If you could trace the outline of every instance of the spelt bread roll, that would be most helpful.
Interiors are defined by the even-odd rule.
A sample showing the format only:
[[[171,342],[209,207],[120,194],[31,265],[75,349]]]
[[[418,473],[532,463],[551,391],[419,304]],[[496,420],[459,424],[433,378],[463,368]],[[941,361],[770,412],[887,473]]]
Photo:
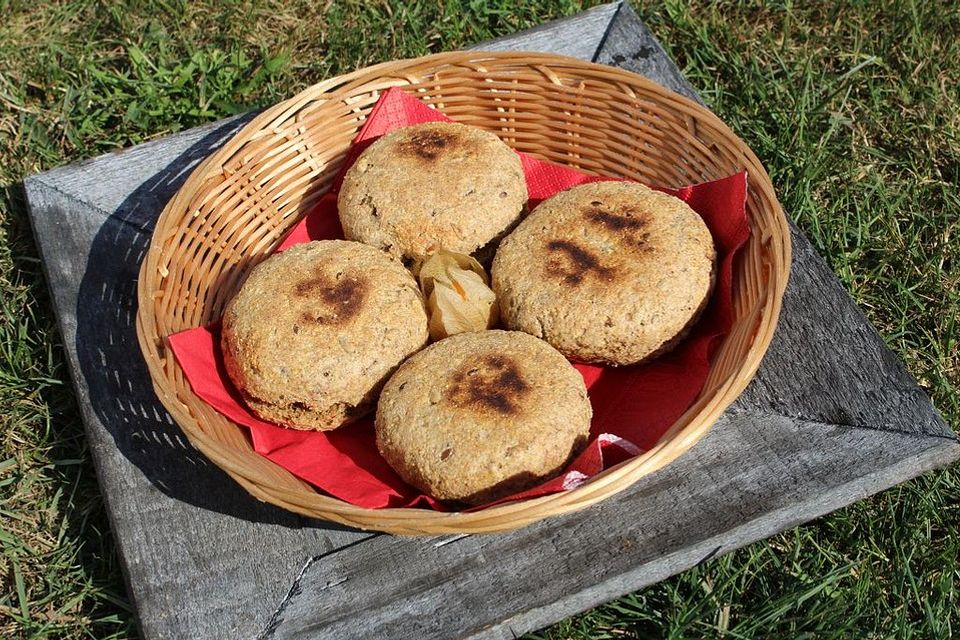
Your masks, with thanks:
[[[330,430],[355,420],[372,411],[383,382],[405,358],[422,348],[428,340],[427,318],[421,294],[411,274],[397,261],[372,247],[354,242],[331,240],[301,244],[274,255],[255,267],[223,314],[222,343],[226,371],[253,412],[265,420],[303,430]]]
[[[495,135],[479,128],[447,122],[436,122],[410,126],[389,133],[365,150],[345,175],[338,198],[339,217],[346,237],[386,250],[413,267],[430,252],[440,247],[460,253],[472,254],[499,240],[519,219],[527,198],[526,184],[519,156]]]
[[[562,355],[544,342],[526,334],[493,330],[458,334],[436,343],[407,360],[386,383],[377,406],[376,439],[379,451],[404,480],[437,499],[482,504],[529,488],[559,473],[587,442],[592,412],[583,379]]]
[[[669,350],[689,330],[706,305],[713,285],[715,252],[710,232],[700,216],[681,200],[636,183],[604,181],[574,187],[543,202],[499,246],[492,267],[492,286],[497,296],[503,322],[510,329],[523,331],[544,339],[572,360],[616,366],[637,364]]]

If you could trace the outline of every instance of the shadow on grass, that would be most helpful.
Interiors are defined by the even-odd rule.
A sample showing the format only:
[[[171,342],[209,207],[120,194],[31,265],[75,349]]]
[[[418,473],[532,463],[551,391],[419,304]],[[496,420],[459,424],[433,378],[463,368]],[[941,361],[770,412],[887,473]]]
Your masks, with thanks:
[[[57,513],[67,522],[56,551],[44,555],[44,574],[55,602],[74,597],[83,598],[70,614],[57,621],[65,627],[84,618],[88,620],[89,631],[99,637],[134,634],[135,627],[132,609],[124,594],[124,585],[112,535],[82,426],[78,404],[67,377],[62,341],[56,334],[53,307],[41,270],[37,246],[30,231],[23,182],[0,185],[0,208],[10,213],[2,225],[7,234],[12,262],[13,281],[28,286],[28,300],[23,309],[30,326],[30,337],[16,348],[34,352],[29,356],[41,367],[42,375],[30,384],[39,397],[38,406],[46,407],[49,422],[46,432],[19,447],[39,446],[43,450],[36,464],[44,464],[42,474],[52,485],[46,494],[68,496],[57,504]],[[39,629],[46,623],[33,620]],[[29,576],[40,583],[40,576]]]
[[[292,527],[313,526],[340,528],[332,524],[308,519],[256,500],[220,469],[194,449],[156,397],[136,336],[137,276],[150,241],[154,223],[165,204],[188,177],[192,169],[256,114],[252,113],[221,124],[133,191],[102,224],[92,243],[77,297],[76,318],[76,347],[80,373],[89,387],[89,403],[97,418],[111,434],[119,450],[164,494],[201,508],[248,520]]]

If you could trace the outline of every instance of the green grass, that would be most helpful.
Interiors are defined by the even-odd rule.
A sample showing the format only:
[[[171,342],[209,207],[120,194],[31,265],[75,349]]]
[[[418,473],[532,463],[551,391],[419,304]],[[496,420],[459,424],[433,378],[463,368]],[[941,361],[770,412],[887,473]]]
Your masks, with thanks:
[[[455,3],[249,1],[51,2],[0,1],[0,271],[0,637],[128,637],[135,630],[26,215],[20,185],[26,175],[277,101],[320,79],[378,61],[459,47],[582,9],[580,2],[471,2],[464,11]],[[641,0],[638,10],[712,108],[757,152],[772,176],[783,205],[829,262],[844,284],[955,429],[960,417],[960,351],[956,318],[960,310],[960,10],[948,3],[905,2],[769,3]],[[959,633],[960,480],[954,468],[933,473],[539,632],[539,638],[946,638]]]

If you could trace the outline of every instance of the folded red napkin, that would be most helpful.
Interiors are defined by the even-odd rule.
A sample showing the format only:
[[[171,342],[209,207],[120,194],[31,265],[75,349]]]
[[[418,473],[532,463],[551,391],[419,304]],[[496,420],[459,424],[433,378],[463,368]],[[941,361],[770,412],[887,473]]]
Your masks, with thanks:
[[[616,368],[577,364],[586,383],[594,413],[591,443],[559,477],[501,501],[512,501],[574,488],[591,476],[651,447],[694,401],[707,377],[712,344],[730,329],[732,314],[731,288],[733,260],[750,235],[745,211],[747,176],[744,171],[721,180],[677,189],[659,189],[683,199],[703,217],[714,238],[718,256],[717,284],[707,309],[691,333],[675,350],[645,365]],[[220,332],[218,324],[185,331],[168,337],[171,348],[195,393],[231,420],[249,428],[254,450],[330,495],[365,508],[424,506],[444,511],[450,508],[403,482],[377,452],[371,418],[331,432],[305,432],[285,428],[261,420],[251,413],[225,373],[220,348]],[[343,167],[332,188],[282,242],[278,250],[306,241],[343,237],[336,209],[337,192],[344,172],[364,149],[380,136],[399,127],[449,118],[395,87],[382,95],[347,154]],[[543,161],[521,153],[531,207],[565,188],[589,182],[614,179],[587,175],[570,167]]]

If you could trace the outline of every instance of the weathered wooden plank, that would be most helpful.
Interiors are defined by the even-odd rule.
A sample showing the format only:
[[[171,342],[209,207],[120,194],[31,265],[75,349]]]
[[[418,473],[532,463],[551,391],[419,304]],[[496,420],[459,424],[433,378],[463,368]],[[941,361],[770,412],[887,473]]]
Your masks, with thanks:
[[[702,100],[653,35],[627,3],[622,3],[594,57],[596,62],[626,69],[652,79],[667,88],[690,98],[702,104]]]
[[[478,44],[467,48],[488,51],[531,51],[560,54],[587,60],[593,60],[613,18],[620,11],[621,4],[616,2],[595,7],[577,15],[553,21],[523,32],[508,35]]]
[[[24,180],[28,193],[43,189],[67,196],[93,210],[89,213],[102,219],[118,214],[126,221],[140,227],[152,227],[158,214],[169,198],[186,179],[196,165],[225,142],[258,113],[253,112],[195,128],[160,139],[51,170]]]
[[[824,427],[775,416],[761,419],[747,414],[724,417],[703,441],[682,458],[619,495],[582,512],[540,522],[514,533],[446,539],[378,537],[348,550],[317,559],[305,571],[268,637],[278,639],[365,637],[416,638],[511,638],[664,578],[712,556],[719,555],[862,498],[872,492],[957,457],[960,444],[904,434]],[[802,455],[814,437],[824,446],[822,456]]]
[[[792,225],[794,263],[775,339],[755,378],[734,407],[750,407],[754,413],[776,415],[803,421],[834,425],[838,428],[854,428],[891,431],[951,439],[957,437],[932,406],[928,396],[917,384],[894,353],[890,351],[863,313],[850,299],[842,285],[805,237]]]

